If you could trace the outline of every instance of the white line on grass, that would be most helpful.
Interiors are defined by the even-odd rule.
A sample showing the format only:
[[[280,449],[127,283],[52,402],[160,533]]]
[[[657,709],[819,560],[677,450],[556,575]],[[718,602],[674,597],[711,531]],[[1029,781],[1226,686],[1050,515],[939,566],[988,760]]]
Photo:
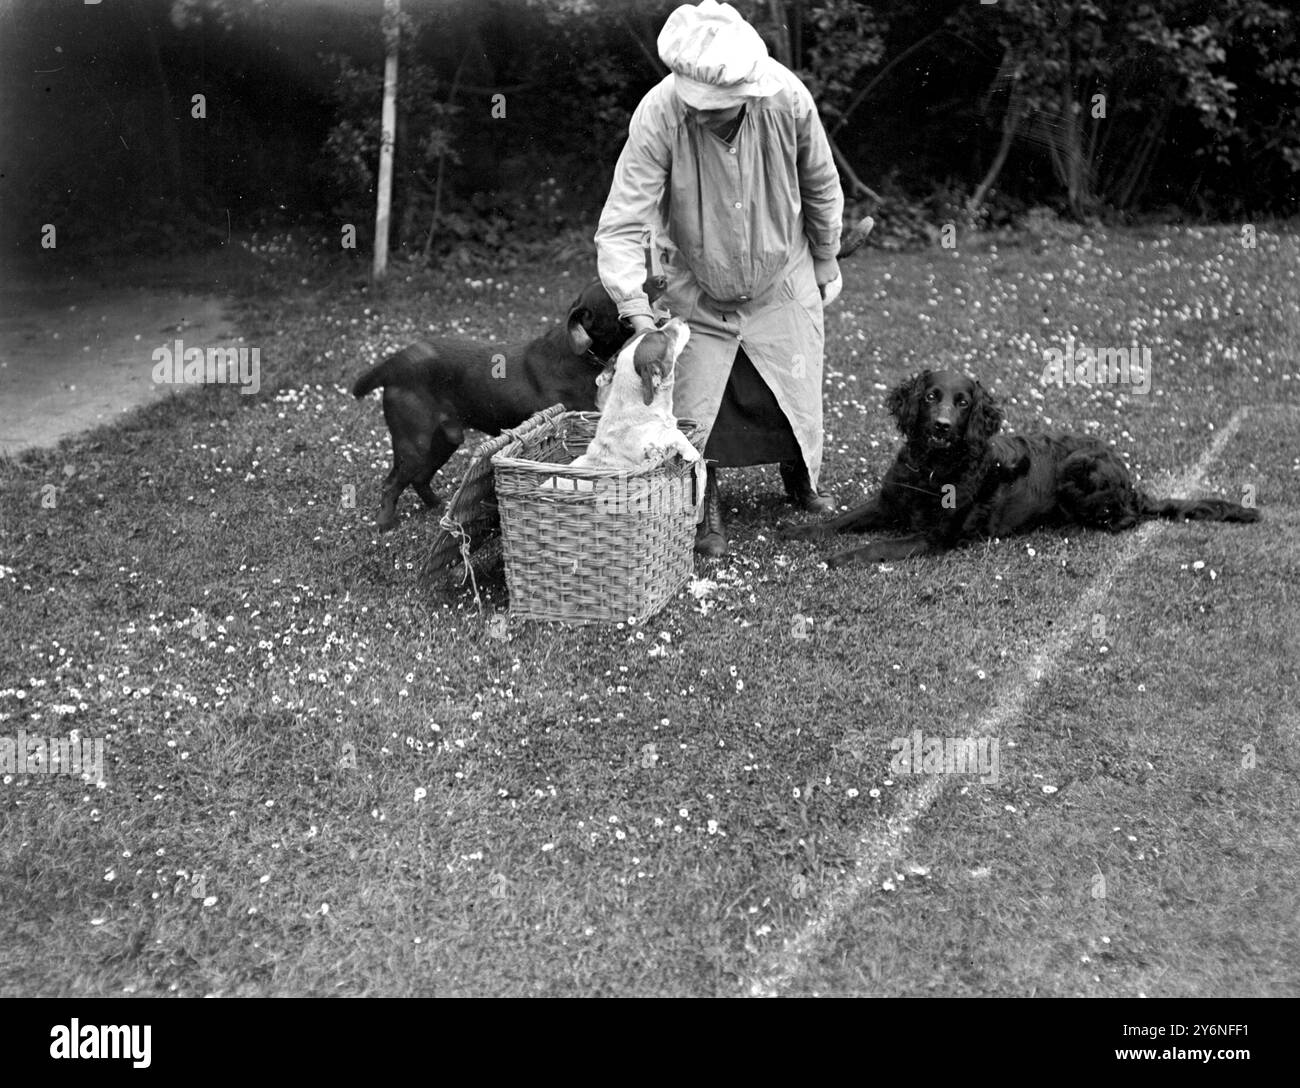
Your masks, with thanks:
[[[898,812],[881,828],[869,830],[860,837],[853,870],[829,895],[813,919],[795,936],[784,941],[781,950],[766,957],[751,975],[747,989],[750,997],[776,996],[797,979],[832,925],[848,911],[866,889],[878,885],[885,869],[891,872],[902,852],[904,837],[911,832],[914,822],[925,813],[958,776],[951,775],[926,775],[918,788],[903,796]],[[1123,572],[1165,526],[1157,522],[1147,522],[1125,540],[1113,563],[1062,619],[1044,645],[1030,658],[1021,674],[1012,678],[999,699],[976,727],[964,733],[968,736],[996,736],[1022,713],[1025,702],[1036,686],[1053,671],[1079,632],[1101,606],[1118,575]],[[1175,495],[1187,495],[1196,488],[1207,469],[1241,427],[1250,408],[1238,408],[1193,468],[1172,482],[1168,490]]]

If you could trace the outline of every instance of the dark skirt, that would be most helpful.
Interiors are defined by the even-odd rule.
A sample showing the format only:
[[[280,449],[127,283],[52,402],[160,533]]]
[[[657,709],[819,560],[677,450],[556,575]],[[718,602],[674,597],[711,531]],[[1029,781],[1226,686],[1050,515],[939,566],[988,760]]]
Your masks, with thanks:
[[[742,347],[738,350],[717,416],[704,451],[705,458],[721,467],[739,467],[793,461],[802,463],[802,453],[792,429],[770,388],[763,379]]]

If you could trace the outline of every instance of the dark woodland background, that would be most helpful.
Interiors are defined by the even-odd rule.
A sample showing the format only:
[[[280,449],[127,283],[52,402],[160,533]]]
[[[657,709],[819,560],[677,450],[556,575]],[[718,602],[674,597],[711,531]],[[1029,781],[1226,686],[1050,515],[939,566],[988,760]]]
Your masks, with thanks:
[[[924,240],[944,221],[998,228],[1028,214],[1125,221],[1142,218],[1222,220],[1293,215],[1300,195],[1300,19],[1290,7],[1254,0],[1067,0],[879,0],[737,0],[736,5],[812,90],[836,147],[851,204],[869,205],[879,221],[874,243],[897,247]],[[0,239],[6,257],[39,256],[42,225],[56,224],[61,257],[198,250],[250,232],[290,227],[337,239],[341,223],[355,223],[363,253],[372,241],[384,48],[381,0],[275,3],[252,0],[7,0],[0,8]],[[456,264],[503,262],[588,246],[632,108],[665,72],[654,45],[672,3],[637,0],[403,0],[392,237],[393,259]],[[493,95],[505,95],[506,117],[492,118]],[[206,118],[191,115],[195,94],[206,96]]]

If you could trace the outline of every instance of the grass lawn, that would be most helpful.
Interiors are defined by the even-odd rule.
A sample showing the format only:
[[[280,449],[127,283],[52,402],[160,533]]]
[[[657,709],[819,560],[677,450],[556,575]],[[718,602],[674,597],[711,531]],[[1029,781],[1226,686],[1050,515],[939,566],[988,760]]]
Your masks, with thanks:
[[[1239,428],[1205,469],[1203,487],[1239,501],[1249,487],[1265,518],[1255,526],[1155,525],[1127,535],[1038,533],[919,562],[827,573],[818,548],[776,540],[773,527],[791,517],[774,467],[722,473],[734,551],[696,570],[717,585],[700,601],[684,593],[644,627],[493,623],[509,603],[500,573],[482,579],[484,611],[468,589],[432,587],[419,572],[437,523],[408,492],[393,533],[372,530],[390,447],[378,403],[346,394],[354,375],[423,331],[510,339],[559,319],[593,266],[521,269],[504,281],[413,277],[376,302],[324,259],[280,243],[245,250],[233,272],[250,344],[262,349],[262,393],[212,387],[175,396],[102,430],[0,465],[0,735],[105,737],[109,780],[101,789],[62,775],[0,775],[0,994],[736,995],[749,993],[1159,995],[1300,993],[1300,714],[1300,566],[1295,489],[1300,479],[1300,233],[1263,227],[1252,250],[1232,228],[1131,230],[1046,246],[977,245],[912,254],[865,253],[846,263],[846,290],[828,316],[824,487],[848,503],[875,487],[897,444],[880,402],[887,387],[923,366],[969,368],[1002,397],[1013,431],[1057,427],[1104,435],[1155,491],[1193,467],[1240,408]],[[1151,348],[1151,389],[1039,385],[1044,348],[1080,343]],[[914,733],[999,740],[999,779],[892,773],[892,740]],[[463,449],[434,485],[447,495],[467,457]],[[166,335],[142,327],[142,368]]]

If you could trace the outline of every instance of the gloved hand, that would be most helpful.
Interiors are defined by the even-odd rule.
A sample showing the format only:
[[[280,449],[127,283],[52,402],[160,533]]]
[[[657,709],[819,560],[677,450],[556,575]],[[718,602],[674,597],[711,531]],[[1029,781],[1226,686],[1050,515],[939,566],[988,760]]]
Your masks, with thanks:
[[[814,261],[814,275],[821,294],[824,308],[833,303],[842,290],[843,283],[837,260],[831,259]]]

